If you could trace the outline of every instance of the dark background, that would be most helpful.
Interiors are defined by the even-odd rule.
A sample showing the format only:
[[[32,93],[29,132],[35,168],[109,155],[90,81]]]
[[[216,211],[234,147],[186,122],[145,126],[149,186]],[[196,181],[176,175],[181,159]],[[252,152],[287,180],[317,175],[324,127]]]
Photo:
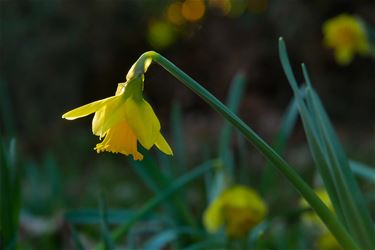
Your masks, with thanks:
[[[71,125],[60,119],[61,114],[72,108],[113,94],[117,83],[123,81],[128,70],[142,52],[158,49],[150,45],[147,38],[150,22],[165,19],[165,9],[171,1],[56,1],[7,1],[1,0],[1,81],[7,85],[12,105],[12,112],[17,133],[22,139],[26,150],[35,154],[63,139]],[[286,41],[289,53],[298,75],[300,71],[299,63],[306,62],[313,81],[338,126],[359,130],[369,129],[374,120],[375,100],[374,90],[375,64],[374,59],[357,57],[348,67],[338,66],[333,60],[332,52],[322,45],[321,25],[326,19],[344,12],[357,14],[370,23],[375,23],[374,1],[343,1],[264,1],[265,9],[255,11],[248,7],[241,16],[232,17],[223,15],[217,8],[208,7],[203,18],[197,22],[176,26],[176,40],[167,47],[159,51],[203,85],[221,100],[225,98],[231,79],[238,70],[245,71],[249,80],[242,115],[246,121],[256,125],[258,120],[270,112],[281,113],[292,95],[282,71],[278,58],[277,45],[278,37],[283,36]],[[180,102],[186,112],[213,113],[210,108],[158,66],[152,66],[146,77],[145,94],[163,120],[168,118],[170,106],[173,102]],[[74,127],[82,126],[82,121],[74,123]]]

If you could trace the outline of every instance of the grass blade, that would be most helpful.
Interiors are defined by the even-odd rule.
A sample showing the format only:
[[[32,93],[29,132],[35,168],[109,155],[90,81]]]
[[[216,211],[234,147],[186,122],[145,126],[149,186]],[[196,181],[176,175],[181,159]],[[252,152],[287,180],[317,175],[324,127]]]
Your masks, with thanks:
[[[165,249],[167,246],[169,244],[175,240],[181,235],[188,234],[186,235],[197,236],[203,237],[201,236],[206,234],[204,233],[206,232],[199,230],[195,230],[191,228],[187,227],[181,227],[179,228],[175,228],[167,230],[165,230],[159,233],[149,240],[143,245],[142,249],[154,249],[156,250],[161,249]]]
[[[232,135],[233,126],[229,122],[225,122],[224,126],[221,130],[219,138],[219,142],[218,153],[219,157],[222,159],[223,165],[225,172],[225,174],[233,178],[234,174],[235,165],[232,148],[230,146]],[[239,105],[244,96],[246,84],[246,78],[243,72],[238,72],[234,77],[231,83],[228,96],[227,97],[227,105],[230,110],[234,113],[238,112]],[[221,188],[225,188],[224,186]]]
[[[102,219],[101,216],[100,211],[97,210],[99,209],[80,209],[71,211],[65,213],[64,218],[67,221],[72,224],[92,224],[90,225],[100,224]],[[107,223],[111,225],[112,224],[120,224],[124,223],[135,214],[135,212],[131,210],[108,210],[107,213]]]
[[[283,154],[287,142],[295,126],[297,120],[298,114],[298,108],[296,100],[293,98],[289,104],[287,109],[282,119],[280,128],[278,133],[274,141],[273,146],[274,150],[280,154]],[[275,182],[276,173],[275,172],[271,162],[267,161],[261,180],[260,192],[264,197],[272,187]]]
[[[0,136],[0,245],[6,249],[15,249],[17,241],[18,233],[18,224],[20,208],[20,183],[19,176],[18,172],[16,168],[15,157],[15,142],[13,139],[8,150],[4,142]]]
[[[115,249],[111,234],[110,233],[108,227],[107,208],[105,200],[103,195],[100,195],[99,202],[99,208],[101,220],[100,226],[102,239],[104,243],[104,249],[107,250],[111,250]]]
[[[335,228],[331,228],[321,216],[318,212],[318,214],[336,238],[340,244],[343,244],[342,240],[348,240],[354,245],[349,248],[358,248],[359,242],[354,243],[353,239],[348,233],[348,231],[343,229],[342,225],[347,225],[344,208],[340,207],[340,198],[339,194],[340,190],[337,189],[337,181],[334,177],[335,175],[332,168],[331,163],[328,159],[329,155],[327,154],[328,150],[327,145],[323,144],[324,139],[322,136],[322,131],[319,130],[316,123],[318,114],[312,110],[311,99],[307,98],[307,105],[303,96],[302,97],[298,90],[298,85],[290,65],[286,50],[285,44],[282,38],[279,39],[279,50],[281,63],[288,80],[293,91],[297,102],[301,118],[312,154],[323,180],[328,193],[329,193],[331,200],[334,205],[336,212],[341,223],[340,229],[344,235],[338,235],[334,232]],[[308,79],[305,79],[309,87],[310,85]]]
[[[235,75],[235,76],[232,81],[229,91],[227,102],[228,107],[233,113],[237,113],[239,106],[240,102],[244,96],[246,84],[246,79],[245,75],[241,72],[240,72]],[[229,149],[230,140],[231,136],[232,126],[230,123],[226,122],[224,126],[221,131],[221,133],[219,139],[219,154],[220,156],[225,154]]]
[[[79,234],[75,228],[74,225],[69,225],[70,229],[72,234],[73,242],[77,250],[83,250],[85,249],[83,245],[83,244],[80,239]]]
[[[193,170],[174,181],[166,188],[151,199],[140,209],[136,213],[133,217],[129,219],[129,221],[120,227],[115,230],[112,235],[114,241],[118,240],[127,234],[127,233],[134,224],[154,209],[159,205],[168,199],[177,192],[183,187],[192,181],[203,175],[212,169],[211,166],[212,166],[210,162],[207,162],[197,167]],[[103,245],[100,245],[95,248],[98,249],[103,249]]]
[[[338,204],[338,198],[329,170],[329,166],[326,165],[325,156],[320,149],[322,149],[319,145],[321,140],[321,136],[314,123],[315,116],[311,114],[305,102],[304,98],[298,90],[298,85],[291,68],[287,54],[285,44],[281,38],[279,41],[279,50],[281,63],[285,74],[286,74],[287,78],[294,93],[295,100],[297,101],[299,111],[305,131],[307,138],[309,138],[308,143],[311,149],[313,157],[316,163],[322,178],[324,180],[325,186],[327,190],[330,195],[331,200],[333,204]],[[343,220],[343,214],[341,210],[337,208],[336,213],[341,221]]]
[[[333,128],[318,96],[310,84],[307,97],[311,99],[312,107],[317,115],[317,125],[320,130],[327,149],[326,159],[329,161],[328,164],[331,168],[332,177],[337,193],[339,200],[338,206],[342,210],[344,218],[344,222],[347,228],[364,249],[375,249],[375,242],[374,238],[375,232],[374,228],[372,224],[370,215],[363,196],[356,181],[353,173],[350,168],[348,160]],[[310,82],[305,67],[303,66],[304,75],[307,82]]]
[[[160,183],[164,183],[165,181],[164,177],[160,170],[155,165],[154,167],[154,163],[146,154],[142,162],[132,160],[132,159],[129,160],[130,164],[133,168],[133,169],[141,178],[148,188],[152,191],[156,193],[160,190]]]
[[[149,154],[146,150],[144,153],[145,157],[142,162],[131,160],[131,164],[133,168],[142,178],[145,182],[151,189],[155,193],[159,192],[166,187],[172,182],[171,178],[163,173],[160,167],[155,163],[151,157],[149,157]],[[175,217],[176,221],[183,221],[191,226],[195,226],[195,222],[191,214],[186,205],[183,201],[182,190],[172,197],[172,204],[168,204],[171,211]]]

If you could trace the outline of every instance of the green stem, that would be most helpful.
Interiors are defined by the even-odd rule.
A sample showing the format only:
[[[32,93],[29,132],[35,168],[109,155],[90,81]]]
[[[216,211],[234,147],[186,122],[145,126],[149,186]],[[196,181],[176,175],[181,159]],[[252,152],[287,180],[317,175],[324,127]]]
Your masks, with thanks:
[[[358,245],[357,245],[335,216],[324,204],[317,196],[314,192],[300,176],[295,170],[260,137],[236,115],[232,112],[221,102],[214,96],[197,82],[189,76],[167,59],[154,51],[150,51],[143,54],[138,61],[141,62],[149,58],[160,65],[205,101],[243,134],[267,159],[273,163],[285,177],[289,180],[296,190],[300,193],[316,212],[344,249],[359,249]]]

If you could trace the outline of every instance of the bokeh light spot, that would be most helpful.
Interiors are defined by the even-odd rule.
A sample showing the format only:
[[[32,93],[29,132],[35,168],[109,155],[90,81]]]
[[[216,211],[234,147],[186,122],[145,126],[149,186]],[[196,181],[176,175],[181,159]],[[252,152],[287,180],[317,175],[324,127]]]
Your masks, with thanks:
[[[238,17],[242,15],[245,11],[248,5],[248,4],[247,0],[232,0],[231,3],[231,8],[229,13],[228,14],[229,16],[234,17]]]
[[[167,19],[171,22],[177,25],[180,25],[184,23],[185,21],[181,13],[182,5],[181,3],[175,2],[176,3],[172,3],[167,7],[166,12]]]
[[[148,33],[148,40],[151,46],[156,49],[163,49],[169,47],[176,39],[176,33],[174,28],[173,25],[167,22],[163,21],[155,21],[151,23],[150,22]]]
[[[268,5],[268,1],[266,0],[249,0],[249,2],[248,6],[249,10],[253,13],[261,13],[267,10]]]
[[[204,3],[203,0],[186,0],[182,5],[182,14],[185,19],[191,22],[194,22],[199,20],[203,17],[206,8]]]
[[[231,8],[231,1],[229,0],[209,0],[209,5],[222,11],[223,14],[226,15],[230,12]]]

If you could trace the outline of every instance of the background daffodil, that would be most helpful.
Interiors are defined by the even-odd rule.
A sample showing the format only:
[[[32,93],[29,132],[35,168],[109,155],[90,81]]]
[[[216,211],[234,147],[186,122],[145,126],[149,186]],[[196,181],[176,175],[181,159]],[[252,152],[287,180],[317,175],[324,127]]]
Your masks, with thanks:
[[[310,226],[315,228],[319,230],[319,236],[317,240],[317,248],[323,250],[338,250],[342,249],[337,241],[330,231],[329,232],[327,228],[322,221],[317,215],[314,211],[303,212],[302,218],[303,222]],[[314,190],[316,194],[329,209],[334,212],[333,204],[332,203],[327,192],[325,188],[318,188]],[[300,199],[300,206],[304,208],[310,207],[305,199]]]
[[[324,43],[330,48],[334,49],[334,53],[335,59],[338,63],[342,65],[346,65],[350,63],[356,53],[361,55],[365,55],[369,54],[369,43],[365,29],[360,21],[356,17],[346,14],[342,14],[338,16],[328,20],[323,24]]]
[[[225,225],[227,235],[234,238],[238,238],[243,236],[252,228],[262,221],[267,211],[266,205],[256,192],[256,191],[245,186],[237,185],[230,188],[221,193],[209,206],[205,211],[203,217],[203,223],[208,232],[214,233],[219,230],[222,225]]]
[[[69,120],[73,120],[82,117],[95,113],[92,123],[92,130],[94,134],[100,137],[100,139],[104,138],[102,142],[96,145],[95,150],[98,152],[108,151],[114,153],[121,153],[125,155],[132,155],[135,160],[143,160],[143,155],[137,151],[137,140],[144,148],[149,149],[155,144],[162,152],[168,155],[173,155],[172,150],[160,131],[160,123],[152,108],[148,102],[142,98],[143,81],[143,77],[136,77],[124,83],[119,83],[115,96],[93,102],[65,113],[62,117]]]
[[[340,250],[342,249],[340,245],[332,234],[327,230],[322,235],[321,234],[317,240],[317,249],[322,250]]]
[[[312,226],[319,227],[322,229],[326,230],[326,226],[324,224],[318,216],[314,211],[306,211],[308,212],[304,212],[302,216],[302,220],[307,224]],[[316,194],[329,209],[334,212],[333,204],[332,203],[327,192],[324,188],[318,188],[314,190]],[[300,206],[303,208],[308,208],[310,207],[306,201],[305,199],[301,199],[300,202]]]

